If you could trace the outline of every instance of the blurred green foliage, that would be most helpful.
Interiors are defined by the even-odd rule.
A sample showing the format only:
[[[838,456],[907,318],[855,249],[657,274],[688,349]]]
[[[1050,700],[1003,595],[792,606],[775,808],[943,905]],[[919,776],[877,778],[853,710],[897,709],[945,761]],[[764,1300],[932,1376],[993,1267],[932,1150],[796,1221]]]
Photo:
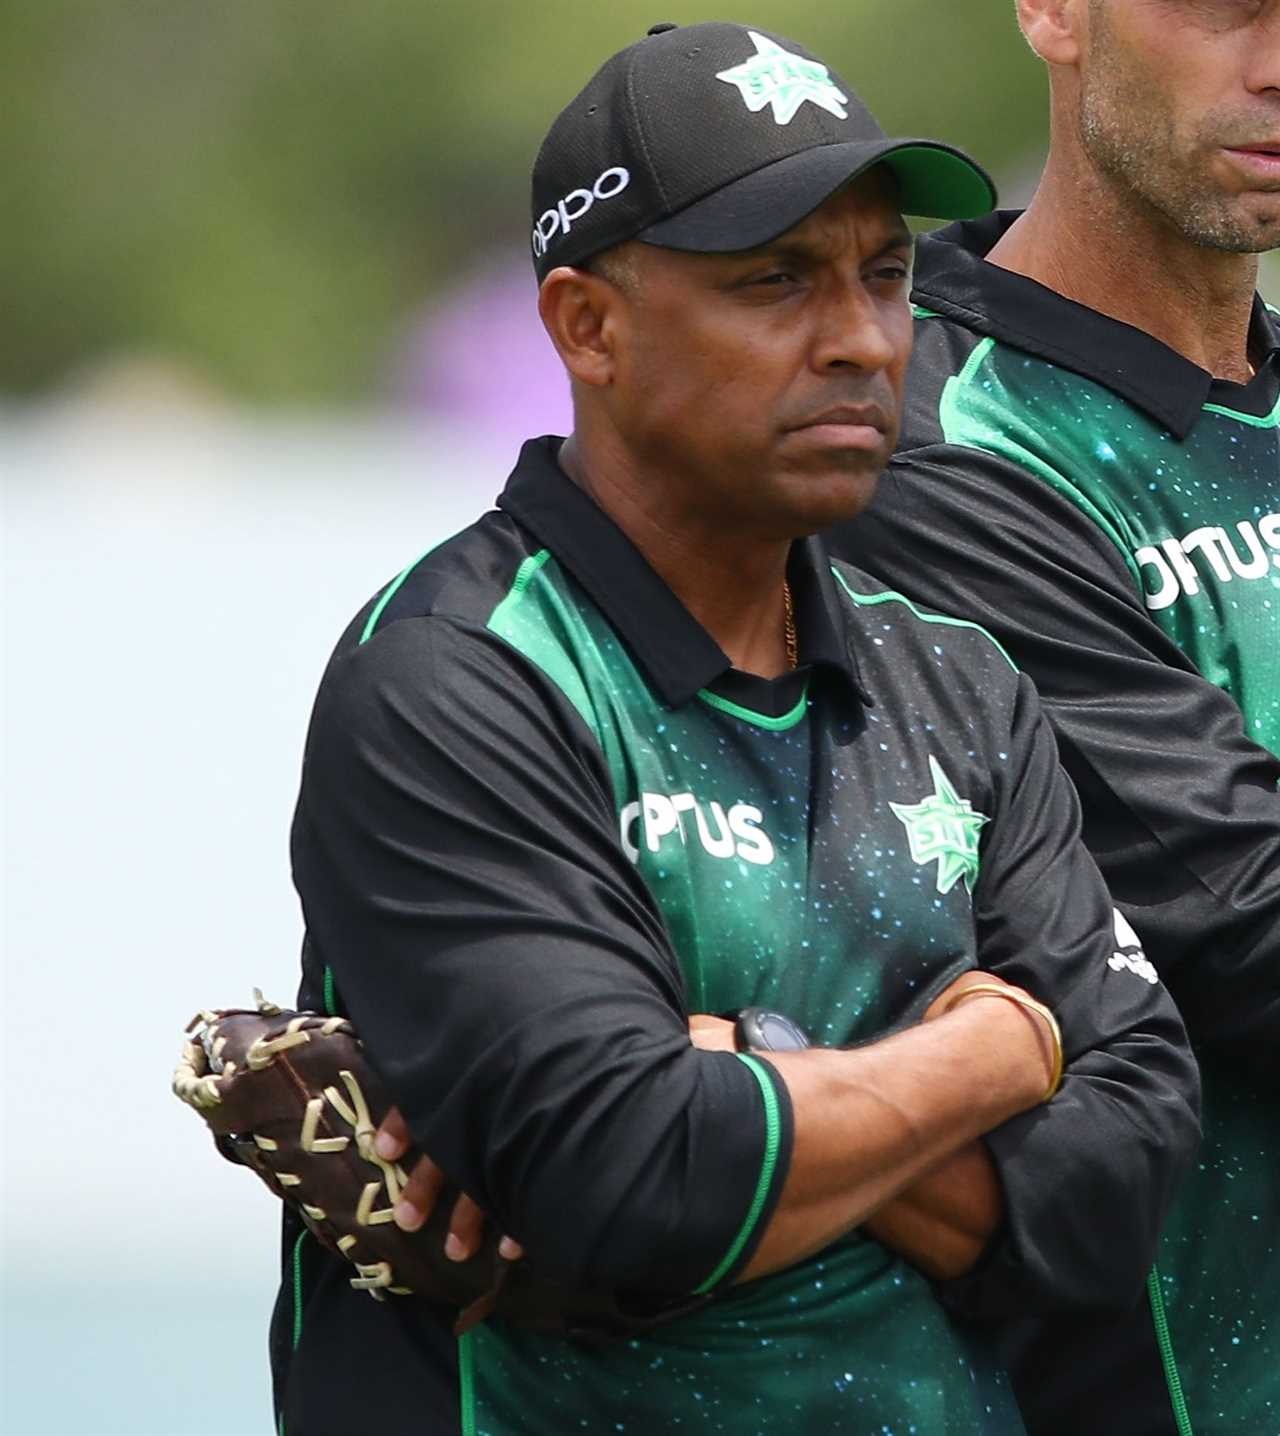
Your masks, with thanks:
[[[31,394],[48,388],[96,357],[121,350],[163,353],[187,361],[238,396],[267,401],[329,401],[376,391],[397,332],[419,303],[496,249],[525,249],[528,171],[545,127],[604,57],[658,21],[724,18],[724,8],[673,0],[547,0],[59,0],[0,0],[0,165],[9,198],[0,236],[4,323],[0,328],[0,392]],[[811,0],[749,0],[735,17],[789,34],[815,48],[858,87],[891,132],[935,134],[966,146],[1000,174],[1034,166],[1043,144],[1043,77],[1017,33],[1009,0],[866,0],[848,8]]]
[[[704,3],[465,0],[4,0],[0,5],[0,164],[9,198],[0,235],[5,320],[0,329],[0,391],[29,393],[47,388],[94,357],[121,349],[162,352],[190,362],[238,395],[271,401],[331,400],[376,389],[394,335],[416,305],[486,253],[526,247],[529,166],[545,128],[603,58],[660,19],[687,21],[724,16]],[[1008,4],[867,0],[846,9],[809,0],[748,0],[741,17],[812,44],[863,91],[888,126],[953,137],[998,166],[1037,138],[1040,78],[1015,33]]]

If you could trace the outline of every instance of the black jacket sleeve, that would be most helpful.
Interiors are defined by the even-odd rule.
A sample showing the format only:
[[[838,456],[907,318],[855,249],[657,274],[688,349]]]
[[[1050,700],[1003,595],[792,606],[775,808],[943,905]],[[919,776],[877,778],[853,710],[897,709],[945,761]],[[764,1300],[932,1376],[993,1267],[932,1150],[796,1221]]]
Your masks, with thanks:
[[[617,840],[611,784],[596,742],[577,714],[540,672],[487,630],[440,616],[390,623],[366,644],[338,652],[322,685],[311,726],[293,840],[294,871],[311,945],[336,974],[338,990],[419,1144],[552,1274],[574,1285],[681,1293],[728,1281],[748,1260],[783,1182],[789,1157],[790,1111],[784,1086],[765,1063],[695,1050],[689,1042],[681,979],[659,913]]]
[[[1202,675],[1150,617],[1119,552],[1084,514],[1045,484],[997,455],[938,444],[897,456],[868,512],[830,534],[832,550],[932,608],[977,621],[993,633],[1034,680],[1056,733],[1062,761],[1080,793],[1085,815],[1084,836],[1118,902],[1130,918],[1181,1007],[1194,1039],[1275,1076],[1280,1062],[1280,761],[1248,739],[1237,704]]]
[[[1058,1095],[992,1131],[985,1139],[1003,1184],[1007,1219],[976,1270],[946,1289],[947,1301],[970,1315],[992,1316],[1072,1309],[1122,1308],[1137,1298],[1177,1184],[1198,1147],[1198,1075],[1177,1010],[1139,949],[1118,935],[1109,893],[1079,840],[1079,804],[1057,760],[1055,744],[1030,681],[1020,675],[1007,750],[974,896],[978,964],[1047,1001],[1060,1023],[1067,1066]]]

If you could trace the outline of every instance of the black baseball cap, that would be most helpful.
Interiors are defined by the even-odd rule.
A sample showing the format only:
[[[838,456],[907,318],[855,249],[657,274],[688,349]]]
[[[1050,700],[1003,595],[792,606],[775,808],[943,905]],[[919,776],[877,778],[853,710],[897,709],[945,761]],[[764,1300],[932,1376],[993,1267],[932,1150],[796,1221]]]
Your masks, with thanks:
[[[655,25],[647,36],[611,57],[552,124],[535,161],[532,180],[533,258],[539,282],[555,266],[580,264],[596,253],[632,238],[681,251],[726,252],[755,248],[792,228],[847,182],[881,162],[897,177],[903,213],[941,219],[971,218],[995,207],[996,189],[984,170],[955,147],[925,139],[890,139],[849,86],[801,46],[770,32],[718,21],[688,26]]]

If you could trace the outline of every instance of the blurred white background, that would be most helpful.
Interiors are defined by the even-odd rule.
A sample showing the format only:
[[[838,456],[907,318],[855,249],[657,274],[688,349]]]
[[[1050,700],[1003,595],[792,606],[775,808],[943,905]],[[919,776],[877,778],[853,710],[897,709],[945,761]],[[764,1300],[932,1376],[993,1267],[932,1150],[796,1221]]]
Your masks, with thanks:
[[[288,830],[311,698],[332,644],[360,604],[415,556],[489,507],[514,457],[415,422],[257,422],[169,412],[147,418],[52,410],[0,413],[4,505],[3,1228],[3,1391],[0,1430],[8,1436],[256,1436],[271,1429],[265,1338],[277,1273],[277,1205],[256,1178],[220,1159],[198,1118],[168,1091],[185,1023],[198,1007],[248,1004],[254,984],[282,1003],[293,1001],[301,926],[288,868]]]

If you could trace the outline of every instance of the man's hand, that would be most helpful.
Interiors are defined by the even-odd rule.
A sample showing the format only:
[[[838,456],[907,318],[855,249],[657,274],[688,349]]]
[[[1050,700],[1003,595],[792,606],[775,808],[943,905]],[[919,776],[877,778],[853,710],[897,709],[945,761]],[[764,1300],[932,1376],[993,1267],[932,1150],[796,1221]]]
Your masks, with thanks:
[[[394,1209],[396,1224],[407,1233],[419,1230],[427,1220],[446,1181],[445,1173],[425,1154],[418,1159]],[[486,1217],[481,1208],[464,1193],[455,1202],[443,1251],[450,1260],[463,1262],[480,1249]],[[410,1150],[412,1139],[399,1109],[392,1106],[374,1137],[375,1150],[385,1161],[398,1161]],[[516,1260],[523,1256],[523,1248],[511,1237],[503,1236],[497,1252],[504,1260]]]
[[[974,1268],[1003,1217],[1003,1194],[993,1161],[981,1140],[968,1144],[915,1184],[882,1206],[865,1222],[862,1230],[936,1281],[954,1280]]]
[[[734,1052],[736,1049],[734,1024],[725,1019],[705,1014],[695,1014],[689,1017],[689,1031],[692,1044],[701,1050]]]

